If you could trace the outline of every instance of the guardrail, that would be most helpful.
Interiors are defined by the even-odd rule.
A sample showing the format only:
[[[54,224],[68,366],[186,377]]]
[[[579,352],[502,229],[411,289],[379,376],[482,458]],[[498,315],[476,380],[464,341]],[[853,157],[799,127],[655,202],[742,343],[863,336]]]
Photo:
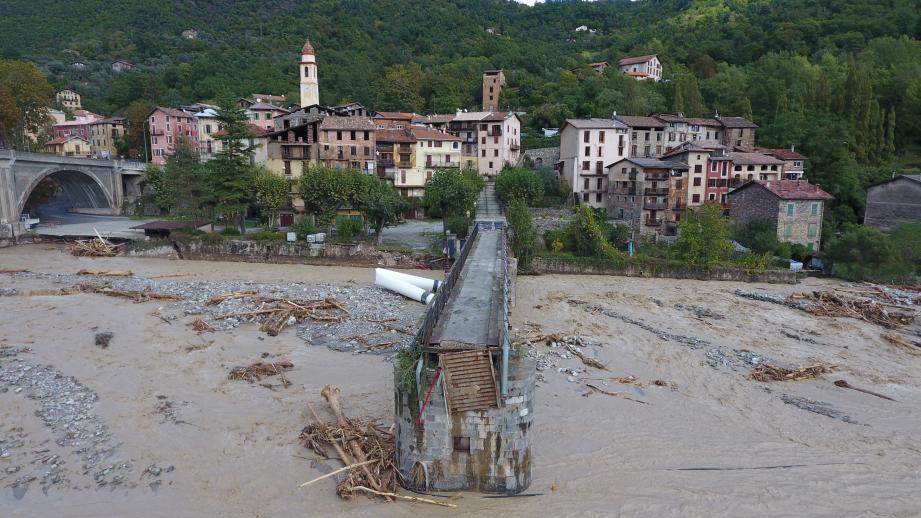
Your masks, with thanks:
[[[456,260],[444,282],[431,305],[427,310],[425,316],[413,342],[413,348],[425,347],[437,322],[465,264],[479,231],[478,225],[474,225],[458,255]]]

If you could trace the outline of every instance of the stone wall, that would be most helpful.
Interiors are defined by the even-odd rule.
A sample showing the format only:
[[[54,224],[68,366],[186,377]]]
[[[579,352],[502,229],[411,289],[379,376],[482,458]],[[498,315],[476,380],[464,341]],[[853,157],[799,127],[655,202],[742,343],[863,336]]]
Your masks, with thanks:
[[[632,277],[688,279],[793,284],[797,283],[796,273],[788,270],[767,270],[761,273],[752,273],[740,268],[715,267],[710,269],[693,267],[663,264],[627,264],[619,268],[598,264],[577,261],[564,257],[554,257],[538,256],[533,259],[531,269],[534,273],[563,274],[617,275]]]
[[[395,382],[396,462],[408,488],[424,492],[432,490],[445,491],[469,490],[490,493],[515,494],[524,491],[530,485],[532,464],[531,448],[536,372],[534,363],[527,359],[514,358],[509,361],[509,388],[500,408],[464,412],[447,415],[443,390],[433,390],[423,413],[424,423],[415,425],[419,414],[419,401],[401,389],[398,369]],[[434,374],[434,370],[427,370],[423,377],[423,400]],[[469,443],[469,452],[463,447]]]
[[[227,240],[212,242],[185,239],[164,241],[162,246],[153,245],[149,242],[141,242],[126,249],[126,255],[138,257],[177,257],[181,259],[296,264],[367,266],[414,267],[417,258],[410,254],[380,251],[366,243],[340,244],[319,244],[276,242],[268,243],[240,240]]]

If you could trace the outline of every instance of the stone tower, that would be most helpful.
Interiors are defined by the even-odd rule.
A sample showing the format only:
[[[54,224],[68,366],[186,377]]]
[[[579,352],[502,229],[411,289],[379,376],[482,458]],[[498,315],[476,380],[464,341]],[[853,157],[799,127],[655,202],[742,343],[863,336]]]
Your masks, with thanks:
[[[314,49],[308,37],[303,47],[300,63],[300,104],[302,107],[319,104],[319,93],[318,70]]]
[[[500,97],[502,89],[506,82],[503,70],[489,70],[484,72],[483,77],[483,89],[482,106],[483,110],[491,112],[499,110]]]

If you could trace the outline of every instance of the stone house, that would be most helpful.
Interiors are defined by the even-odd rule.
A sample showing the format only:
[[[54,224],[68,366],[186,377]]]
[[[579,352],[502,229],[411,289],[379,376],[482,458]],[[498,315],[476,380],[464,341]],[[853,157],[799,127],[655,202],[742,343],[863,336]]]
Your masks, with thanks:
[[[319,160],[329,167],[336,169],[355,169],[363,171],[369,174],[376,174],[376,148],[374,132],[374,125],[370,117],[347,117],[333,116],[324,118],[319,126]]]
[[[733,165],[733,169],[731,186],[736,187],[747,181],[753,180],[772,181],[781,180],[783,171],[784,161],[765,154],[752,152],[732,152],[727,155],[732,159]]]
[[[820,250],[822,224],[825,202],[833,197],[819,187],[804,180],[785,180],[769,181],[753,180],[729,192],[730,214],[732,221],[744,224],[754,220],[762,219],[771,221],[777,229],[777,238],[783,242],[803,244],[810,251]]]
[[[120,73],[132,70],[137,67],[132,63],[127,61],[121,60],[117,60],[112,63],[111,68],[114,73]]]
[[[305,165],[309,166],[315,164],[319,161],[319,147],[318,142],[321,119],[317,118],[311,121],[307,121],[301,124],[274,131],[267,134],[267,157],[265,165],[268,169],[288,179],[295,180],[300,176]]]
[[[712,141],[698,141],[686,141],[663,155],[662,159],[677,161],[687,164],[689,168],[688,172],[685,205],[692,207],[698,206],[708,201],[726,202],[724,197],[728,190],[731,168],[731,161],[726,154],[726,147]]]
[[[424,187],[424,181],[416,185],[411,185],[408,181],[414,176],[412,172],[416,162],[416,145],[417,141],[412,128],[408,126],[401,129],[376,129],[375,134],[377,161],[377,173],[380,178],[387,180],[394,184],[402,196],[409,198],[422,196]]]
[[[593,119],[567,119],[561,130],[560,151],[559,155],[561,179],[571,188],[576,199],[595,208],[608,209],[610,205],[608,198],[608,175],[606,167],[621,160],[627,156],[630,143],[627,125],[616,119],[591,118]]]
[[[688,165],[674,160],[663,160],[652,158],[626,158],[608,166],[610,207],[607,212],[615,218],[623,220],[641,234],[676,235],[677,225],[686,210]]]
[[[723,128],[722,137],[722,143],[730,148],[740,148],[750,150],[755,147],[756,133],[758,126],[754,123],[743,117],[723,117],[717,116],[716,118],[721,124]]]
[[[375,129],[380,130],[400,130],[411,127],[413,113],[407,112],[375,112],[377,113],[371,118],[375,125]]]
[[[873,226],[884,231],[890,230],[901,221],[909,221],[921,224],[921,175],[899,175],[887,181],[867,187],[867,194],[864,224]]]
[[[697,141],[718,142],[722,139],[723,129],[722,124],[715,119],[685,117],[683,113],[657,113],[652,116],[666,124],[665,133],[665,147],[669,150],[688,141]]]
[[[665,135],[666,123],[654,117],[636,116],[621,116],[615,115],[615,119],[626,125],[630,132],[630,144],[628,156],[632,158],[648,158],[659,157],[668,149],[665,142]]]
[[[503,70],[488,70],[483,73],[482,109],[485,111],[498,111],[502,89],[506,83],[506,79]]]
[[[454,117],[447,123],[447,130],[461,138],[461,154],[462,168],[469,169],[479,170],[479,123],[485,118],[492,114],[489,112],[470,112],[458,110]]]
[[[651,79],[659,82],[662,78],[662,65],[657,55],[645,55],[643,56],[631,57],[623,58],[618,61],[618,66],[620,71],[638,80],[644,80]]]
[[[58,91],[55,95],[56,100],[61,103],[63,107],[72,111],[82,109],[81,96],[76,92],[69,89]]]

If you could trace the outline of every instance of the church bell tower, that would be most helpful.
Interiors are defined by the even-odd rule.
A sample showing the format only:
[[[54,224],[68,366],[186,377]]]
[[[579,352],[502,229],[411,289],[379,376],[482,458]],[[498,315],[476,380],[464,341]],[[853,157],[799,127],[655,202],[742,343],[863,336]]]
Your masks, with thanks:
[[[309,39],[309,37],[303,47],[299,66],[300,72],[300,104],[302,107],[319,104],[319,89],[315,51]]]

